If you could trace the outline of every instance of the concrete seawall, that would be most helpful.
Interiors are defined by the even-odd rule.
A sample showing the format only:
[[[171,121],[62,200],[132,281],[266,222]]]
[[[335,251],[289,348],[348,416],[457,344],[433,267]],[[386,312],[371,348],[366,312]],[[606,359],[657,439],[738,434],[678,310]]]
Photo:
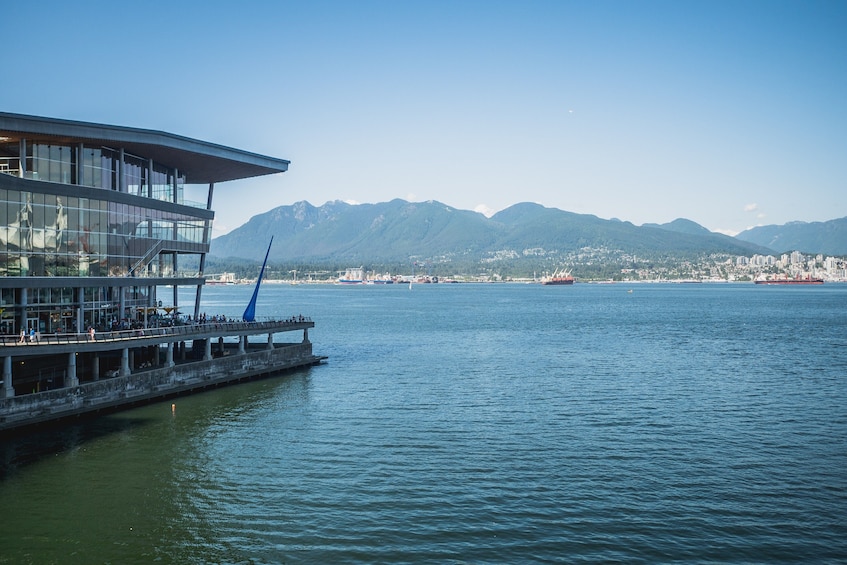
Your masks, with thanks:
[[[319,364],[324,358],[312,355],[312,343],[283,344],[255,351],[146,370],[123,376],[99,380],[61,389],[0,399],[0,433],[122,408],[241,381],[266,377],[295,368]]]

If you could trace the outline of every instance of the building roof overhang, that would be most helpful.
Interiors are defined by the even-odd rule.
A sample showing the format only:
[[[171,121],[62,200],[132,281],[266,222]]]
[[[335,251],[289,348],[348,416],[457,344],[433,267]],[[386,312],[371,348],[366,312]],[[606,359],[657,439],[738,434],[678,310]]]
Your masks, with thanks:
[[[186,175],[188,183],[199,184],[237,180],[287,171],[290,161],[258,154],[160,131],[117,126],[0,112],[0,140],[13,141],[23,138],[34,141],[44,141],[72,145],[80,143],[103,146],[115,149],[122,148],[127,152],[175,168]]]

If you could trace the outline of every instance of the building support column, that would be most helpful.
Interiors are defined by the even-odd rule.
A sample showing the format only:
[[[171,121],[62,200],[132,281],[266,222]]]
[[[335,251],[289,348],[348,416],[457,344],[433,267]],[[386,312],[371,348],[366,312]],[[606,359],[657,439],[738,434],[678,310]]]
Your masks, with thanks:
[[[152,159],[148,159],[147,164],[147,189],[146,194],[148,198],[153,198],[153,174],[154,168]]]
[[[64,384],[65,388],[75,387],[79,386],[79,382],[76,371],[77,367],[76,360],[76,352],[72,352],[68,354],[67,374],[67,378]]]
[[[173,291],[173,316],[176,317],[179,311],[178,289],[178,285],[174,284],[172,287]],[[178,260],[179,254],[175,252],[173,254],[173,271],[172,276],[177,277],[179,276],[179,271]]]
[[[195,296],[194,313],[194,318],[195,322],[199,319],[200,315],[200,306],[202,289],[203,285],[198,283],[196,290]],[[199,274],[200,278],[204,276],[206,254],[204,253],[200,257]]]
[[[121,363],[119,371],[119,376],[128,376],[131,374],[129,362],[129,350],[125,347],[121,352]]]
[[[178,204],[180,203],[178,197],[178,178],[179,174],[177,168],[172,168],[172,181],[171,185],[172,193],[172,202]]]
[[[94,381],[98,381],[100,377],[100,359],[98,354],[94,354],[92,361],[92,376]]]
[[[27,329],[27,312],[28,294],[28,290],[25,286],[19,289],[19,295],[18,299],[19,309],[17,316],[19,321],[17,331],[19,332]]]
[[[207,338],[205,341],[204,355],[203,360],[207,361],[212,359],[211,338]]]
[[[19,144],[19,178],[25,178],[26,170],[26,138],[21,138]]]
[[[83,333],[87,330],[84,326],[84,301],[85,295],[83,286],[76,289],[77,291],[76,326],[76,333]]]
[[[174,342],[169,342],[167,345],[166,354],[165,365],[168,369],[175,366],[174,359]]]
[[[274,349],[273,340],[273,333],[268,333],[267,349],[270,350]]]
[[[77,154],[76,161],[76,178],[74,183],[82,187],[83,183],[84,143],[78,143],[76,147]]]
[[[122,321],[126,316],[126,310],[125,287],[117,287],[116,291],[117,290],[119,298],[119,319]]]
[[[308,332],[308,328],[304,328],[303,340],[302,343],[310,343],[309,341]]]
[[[117,191],[125,194],[128,190],[125,173],[125,152],[122,146],[119,150],[118,171],[118,186],[116,187]]]
[[[3,359],[3,368],[2,372],[3,380],[3,386],[0,390],[0,398],[11,398],[15,396],[12,380],[12,356],[5,356]]]
[[[246,346],[247,336],[240,336],[239,338],[238,353],[240,355],[244,355],[246,352]]]

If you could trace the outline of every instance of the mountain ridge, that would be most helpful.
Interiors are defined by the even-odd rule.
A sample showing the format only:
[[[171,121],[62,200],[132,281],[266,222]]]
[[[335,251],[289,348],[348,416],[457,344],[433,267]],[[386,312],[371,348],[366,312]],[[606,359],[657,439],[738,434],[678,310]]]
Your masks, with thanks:
[[[304,200],[275,208],[255,216],[238,228],[212,240],[210,257],[261,260],[265,248],[259,242],[275,238],[270,260],[295,262],[402,263],[417,258],[428,261],[480,263],[502,260],[511,260],[539,266],[575,261],[578,256],[612,253],[627,256],[687,256],[715,254],[744,255],[773,253],[768,247],[713,232],[694,222],[680,218],[666,224],[646,224],[638,227],[628,221],[605,220],[593,215],[574,213],[527,202],[518,203],[487,218],[479,212],[458,209],[436,201],[417,202],[395,199],[388,202],[372,204],[350,204],[336,200],[317,207]]]
[[[739,233],[736,238],[745,241],[770,248],[779,253],[784,253],[796,250],[809,253],[835,255],[840,256],[847,255],[847,216],[823,222],[810,222],[794,221],[781,225],[774,225],[758,226]]]

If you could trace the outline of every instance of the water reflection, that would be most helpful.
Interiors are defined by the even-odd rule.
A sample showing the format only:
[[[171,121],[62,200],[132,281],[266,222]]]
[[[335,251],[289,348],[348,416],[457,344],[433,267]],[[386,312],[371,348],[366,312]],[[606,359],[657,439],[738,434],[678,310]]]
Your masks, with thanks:
[[[206,516],[220,503],[216,482],[220,465],[225,464],[213,448],[215,437],[228,430],[251,435],[249,425],[264,413],[285,410],[309,401],[309,369],[261,381],[251,382],[166,401],[48,431],[44,430],[4,441],[0,450],[0,497],[4,502],[4,517],[0,535],[3,558],[15,562],[28,562],[34,550],[39,562],[131,562],[157,560],[168,562],[233,562],[238,560],[218,539]]]

